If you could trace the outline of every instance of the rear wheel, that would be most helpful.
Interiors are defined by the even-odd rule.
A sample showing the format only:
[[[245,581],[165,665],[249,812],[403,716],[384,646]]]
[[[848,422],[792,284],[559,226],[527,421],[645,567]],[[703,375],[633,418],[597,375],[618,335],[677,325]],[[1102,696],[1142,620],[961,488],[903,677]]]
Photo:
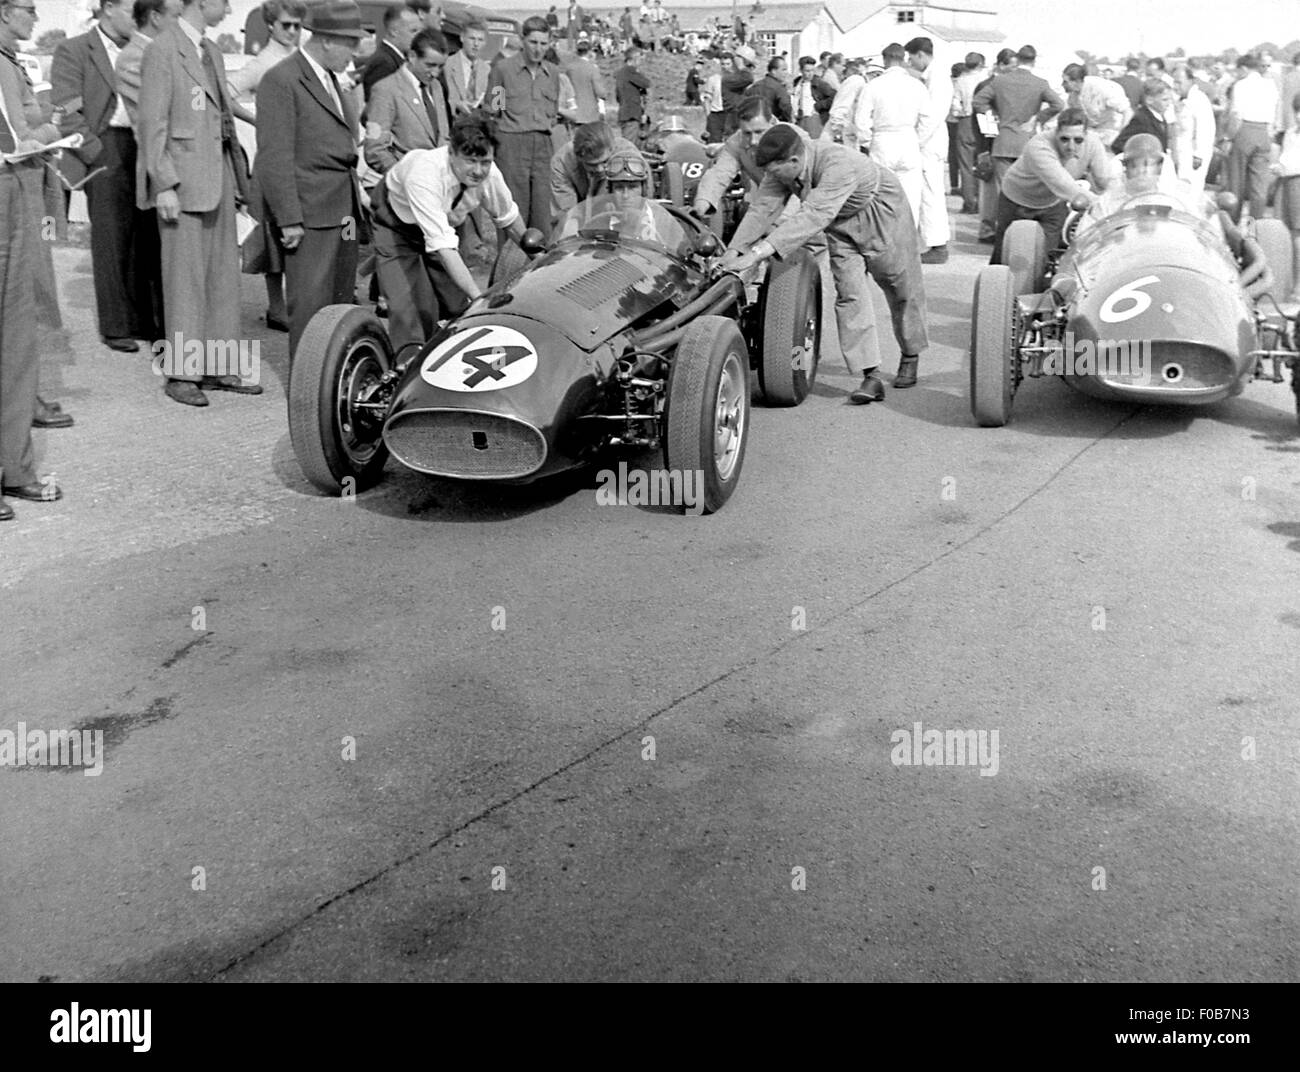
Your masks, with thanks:
[[[771,262],[763,290],[761,358],[759,364],[760,385],[767,403],[778,406],[797,406],[806,398],[815,380],[821,342],[821,277],[816,259],[804,249],[785,260]]]
[[[1006,424],[1010,417],[1013,397],[1018,378],[1016,303],[1011,269],[1006,264],[984,267],[978,275],[973,299],[971,349],[971,410],[978,424],[985,427],[998,427]]]
[[[364,489],[379,480],[388,456],[381,434],[387,408],[377,400],[382,376],[393,366],[390,343],[382,323],[371,311],[352,305],[341,304],[324,307],[312,317],[300,341],[291,366],[289,390],[289,421],[292,446],[306,478],[327,494]]]
[[[1046,238],[1042,227],[1034,220],[1019,220],[1012,222],[1004,235],[1002,263],[1011,269],[1013,293],[1017,295],[1037,293],[1042,289],[1047,261]]]
[[[1272,274],[1274,282],[1270,292],[1277,302],[1284,302],[1293,292],[1295,280],[1295,266],[1293,262],[1293,245],[1291,233],[1284,222],[1278,219],[1268,218],[1256,221],[1255,237],[1264,254],[1265,262]]]
[[[741,331],[733,320],[716,316],[703,316],[691,323],[676,349],[669,378],[664,451],[666,468],[678,471],[683,485],[690,478],[704,513],[713,513],[725,504],[737,485],[744,459],[750,417],[749,356]]]

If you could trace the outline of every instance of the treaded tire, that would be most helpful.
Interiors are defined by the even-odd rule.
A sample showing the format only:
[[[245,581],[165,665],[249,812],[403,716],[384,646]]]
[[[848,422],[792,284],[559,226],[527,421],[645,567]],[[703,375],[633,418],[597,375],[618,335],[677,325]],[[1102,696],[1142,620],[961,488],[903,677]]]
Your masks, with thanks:
[[[1047,260],[1046,238],[1041,226],[1034,220],[1016,220],[1009,227],[1004,235],[1002,263],[1011,269],[1013,281],[1013,295],[1025,295],[1042,291]]]
[[[311,319],[300,340],[291,365],[288,401],[291,443],[303,473],[311,483],[326,494],[336,495],[347,490],[363,490],[379,481],[389,454],[379,434],[383,419],[346,410],[343,393],[350,390],[354,396],[372,386],[378,376],[392,368],[391,347],[383,323],[368,309],[346,303],[324,306]],[[343,483],[349,479],[353,482],[350,489]]]
[[[1294,253],[1291,233],[1282,219],[1266,218],[1256,221],[1255,237],[1264,254],[1265,261],[1273,277],[1272,296],[1279,303],[1287,300],[1293,292],[1295,281]]]
[[[686,330],[675,351],[669,379],[664,442],[665,466],[671,471],[702,473],[704,478],[696,483],[696,494],[702,501],[703,513],[714,513],[726,503],[737,486],[744,460],[750,421],[749,353],[739,327],[733,319],[705,315],[695,320]]]
[[[806,398],[815,381],[821,346],[821,275],[815,258],[805,250],[799,250],[784,260],[771,262],[763,289],[761,354],[758,366],[760,385],[767,403],[774,406],[797,406]]]
[[[1016,299],[1011,268],[1005,265],[993,265],[982,268],[975,284],[971,325],[971,407],[974,418],[981,427],[999,427],[1005,425],[1010,418],[1015,385],[1013,346],[1015,339]]]

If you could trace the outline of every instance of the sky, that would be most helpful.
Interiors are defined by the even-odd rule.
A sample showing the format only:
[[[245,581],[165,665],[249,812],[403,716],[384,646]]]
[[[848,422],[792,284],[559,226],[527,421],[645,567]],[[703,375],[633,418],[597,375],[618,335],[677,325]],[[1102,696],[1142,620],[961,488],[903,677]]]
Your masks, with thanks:
[[[1293,0],[981,0],[981,6],[996,7],[1000,14],[999,26],[1014,46],[1032,42],[1042,53],[1067,54],[1081,48],[1099,55],[1118,56],[1133,50],[1164,54],[1182,46],[1190,54],[1220,51],[1226,47],[1248,48],[1265,39],[1283,45],[1300,37],[1300,4]],[[36,0],[39,18],[37,34],[55,27],[76,33],[89,7],[89,0]],[[232,14],[217,31],[241,31],[246,13],[261,0],[232,0]],[[476,0],[485,8],[548,7],[550,2],[533,5],[526,0]],[[588,3],[589,11],[620,10],[628,0],[616,4]],[[872,8],[877,0],[860,0],[864,8]],[[568,2],[552,0],[563,10]]]

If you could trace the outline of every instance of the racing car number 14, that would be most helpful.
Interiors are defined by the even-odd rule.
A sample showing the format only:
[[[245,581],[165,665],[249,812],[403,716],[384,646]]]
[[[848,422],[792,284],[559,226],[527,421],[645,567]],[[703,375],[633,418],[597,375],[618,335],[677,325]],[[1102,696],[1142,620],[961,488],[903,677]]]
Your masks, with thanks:
[[[538,355],[530,341],[517,330],[498,325],[486,325],[467,329],[452,336],[429,353],[421,369],[421,377],[431,385],[442,389],[463,392],[482,392],[512,387],[529,379],[537,369]]]

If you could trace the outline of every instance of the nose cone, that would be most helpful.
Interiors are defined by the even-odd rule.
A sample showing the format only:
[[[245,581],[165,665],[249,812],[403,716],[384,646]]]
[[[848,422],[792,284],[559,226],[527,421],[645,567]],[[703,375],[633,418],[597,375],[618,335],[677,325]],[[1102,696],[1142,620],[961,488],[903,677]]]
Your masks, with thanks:
[[[1253,329],[1248,309],[1237,287],[1191,269],[1159,266],[1137,275],[1116,276],[1098,281],[1082,299],[1070,326],[1076,357],[1086,345],[1096,359],[1071,381],[1085,393],[1159,403],[1210,403],[1240,392],[1252,368]]]

